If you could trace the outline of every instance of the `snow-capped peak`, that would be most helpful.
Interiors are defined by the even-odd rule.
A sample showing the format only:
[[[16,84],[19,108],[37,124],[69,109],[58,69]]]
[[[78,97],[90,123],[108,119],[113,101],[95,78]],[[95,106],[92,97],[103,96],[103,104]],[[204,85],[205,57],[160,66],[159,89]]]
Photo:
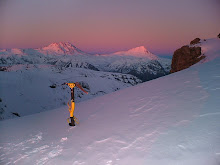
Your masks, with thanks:
[[[158,57],[150,52],[143,46],[138,46],[140,47],[133,48],[126,51],[120,51],[113,54],[116,55],[125,56],[129,56],[142,57],[147,58],[151,60],[157,60],[158,58]]]
[[[128,50],[128,52],[138,53],[142,53],[146,52],[149,53],[149,51],[143,46],[138,46],[140,47],[133,48]]]
[[[84,54],[84,53],[69,42],[56,42],[54,43],[53,43],[49,45],[39,49],[38,50],[45,54],[49,54],[64,55],[69,55],[80,54]]]
[[[76,49],[76,47],[69,42],[54,42],[56,43],[51,43],[51,44],[45,47],[43,47],[43,49],[52,48],[61,48],[68,49],[66,48],[72,49]]]

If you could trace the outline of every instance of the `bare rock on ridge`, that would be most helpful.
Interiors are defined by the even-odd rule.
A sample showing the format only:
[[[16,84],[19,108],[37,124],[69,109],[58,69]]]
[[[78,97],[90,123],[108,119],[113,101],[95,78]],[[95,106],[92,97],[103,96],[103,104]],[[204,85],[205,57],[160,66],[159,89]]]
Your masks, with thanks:
[[[206,57],[203,55],[201,55],[201,47],[194,47],[184,46],[175,51],[172,59],[171,70],[170,72],[173,73],[187,68],[198,62],[204,58]]]
[[[190,42],[190,45],[194,45],[200,43],[201,38],[200,40],[200,38],[196,38]]]

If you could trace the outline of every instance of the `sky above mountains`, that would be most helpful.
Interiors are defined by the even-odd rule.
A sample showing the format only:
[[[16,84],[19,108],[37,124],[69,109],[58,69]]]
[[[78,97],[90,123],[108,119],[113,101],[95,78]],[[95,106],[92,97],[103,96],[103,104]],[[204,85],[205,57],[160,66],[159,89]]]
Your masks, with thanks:
[[[41,47],[53,42],[71,42],[77,47],[84,51],[95,53],[111,53],[117,51],[126,50],[135,47],[143,45],[152,52],[158,54],[172,54],[174,50],[185,44],[187,44],[196,37],[205,38],[211,38],[216,36],[220,31],[219,11],[220,3],[218,0],[142,0],[135,1],[131,0],[106,1],[100,0],[73,0],[69,1],[53,0],[22,0],[18,1],[8,0],[0,0],[0,48],[34,48]]]

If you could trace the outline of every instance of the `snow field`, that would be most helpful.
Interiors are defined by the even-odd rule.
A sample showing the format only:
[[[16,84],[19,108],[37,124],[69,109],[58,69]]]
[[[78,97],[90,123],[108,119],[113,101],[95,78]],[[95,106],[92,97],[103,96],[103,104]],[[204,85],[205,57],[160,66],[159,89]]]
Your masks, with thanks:
[[[219,161],[220,146],[218,141],[220,136],[219,129],[219,105],[218,101],[219,95],[218,91],[220,78],[218,71],[219,67],[218,63],[220,59],[218,61],[193,67],[177,73],[113,93],[77,104],[76,107],[76,116],[80,120],[80,124],[76,127],[69,127],[65,120],[68,116],[67,107],[17,119],[4,121],[1,122],[1,128],[3,135],[1,138],[1,147],[5,154],[0,157],[3,164],[7,162],[19,164],[28,164],[32,162],[35,164],[92,164],[127,164],[182,164],[208,164],[217,165]],[[203,70],[207,70],[208,74],[203,74]],[[210,78],[215,78],[215,81],[211,81]],[[16,138],[12,135],[16,133]],[[212,91],[217,92],[213,95]],[[217,99],[213,100],[212,96]]]

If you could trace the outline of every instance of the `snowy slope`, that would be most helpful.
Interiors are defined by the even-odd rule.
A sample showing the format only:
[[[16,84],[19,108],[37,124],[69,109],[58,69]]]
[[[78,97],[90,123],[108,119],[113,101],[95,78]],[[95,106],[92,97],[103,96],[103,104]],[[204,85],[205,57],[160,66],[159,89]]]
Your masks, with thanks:
[[[80,120],[80,124],[75,127],[69,127],[66,122],[68,115],[68,111],[66,106],[62,108],[16,119],[3,121],[0,122],[0,129],[1,133],[0,140],[0,163],[3,164],[66,164],[77,165],[81,164],[120,165],[146,164],[159,165],[163,164],[176,165],[220,165],[220,101],[220,71],[220,47],[213,47],[210,40],[203,44],[202,50],[209,60],[205,61],[179,72],[125,89],[100,97],[76,104],[75,116]],[[215,52],[215,59],[209,58],[213,51]],[[215,44],[220,46],[220,40],[216,40]]]
[[[16,117],[13,113],[19,114],[20,116],[24,116],[50,110],[66,105],[70,97],[70,91],[69,87],[60,85],[66,82],[78,82],[90,93],[86,95],[82,92],[80,90],[76,96],[76,102],[80,102],[118,90],[135,85],[141,82],[140,80],[135,77],[131,75],[122,74],[97,71],[93,71],[88,69],[67,67],[64,71],[54,66],[46,65],[29,65],[14,65],[10,67],[5,71],[0,73],[0,97],[2,101],[0,103],[0,120],[5,119]]]

